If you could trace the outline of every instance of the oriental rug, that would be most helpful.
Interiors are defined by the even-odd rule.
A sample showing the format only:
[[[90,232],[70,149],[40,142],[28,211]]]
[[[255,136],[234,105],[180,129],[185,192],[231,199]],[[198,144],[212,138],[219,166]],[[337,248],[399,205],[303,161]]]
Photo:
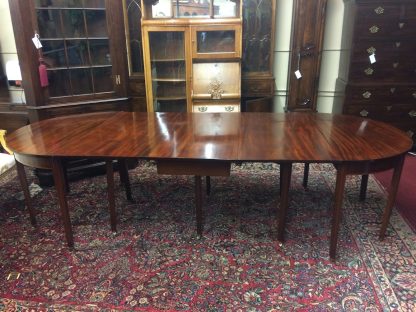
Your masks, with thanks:
[[[30,225],[16,176],[12,173],[0,178],[0,311],[314,311],[416,311],[416,236],[394,210],[385,241],[377,240],[381,214],[387,196],[371,176],[366,202],[359,202],[359,177],[348,177],[344,205],[344,215],[339,239],[336,263],[328,259],[331,208],[335,181],[335,171],[331,165],[311,164],[308,189],[302,187],[302,165],[294,165],[285,243],[276,242],[276,232],[279,186],[279,166],[274,164],[245,164],[232,166],[231,177],[212,178],[210,195],[204,198],[205,225],[203,238],[196,235],[193,176],[158,176],[152,163],[144,162],[130,172],[134,201],[128,202],[116,176],[116,201],[118,216],[118,233],[111,233],[107,206],[105,177],[99,176],[72,183],[68,198],[75,239],[75,250],[66,247],[54,188],[40,189],[31,174],[33,202],[37,210],[38,227],[34,228]]]

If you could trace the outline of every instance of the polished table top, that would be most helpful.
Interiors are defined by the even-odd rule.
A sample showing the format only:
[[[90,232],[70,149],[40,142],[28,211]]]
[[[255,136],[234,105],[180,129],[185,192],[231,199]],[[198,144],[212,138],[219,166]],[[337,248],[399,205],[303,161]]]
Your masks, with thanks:
[[[238,161],[279,161],[308,162],[367,161],[392,157],[408,151],[412,145],[411,139],[403,132],[387,124],[353,116],[316,113],[154,113],[125,112],[103,112],[68,116],[45,120],[25,126],[7,136],[7,143],[11,150],[17,154],[43,156],[114,157],[135,157],[153,159],[196,159]]]

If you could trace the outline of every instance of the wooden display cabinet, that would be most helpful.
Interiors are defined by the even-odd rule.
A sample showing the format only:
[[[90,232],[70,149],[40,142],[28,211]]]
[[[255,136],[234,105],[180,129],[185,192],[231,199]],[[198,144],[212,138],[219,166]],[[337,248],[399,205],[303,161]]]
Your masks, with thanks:
[[[241,87],[241,30],[242,26],[241,13],[241,4],[239,0],[204,0],[199,2],[170,0],[160,1],[142,0],[143,10],[142,28],[147,100],[147,111],[183,111],[194,112],[217,111],[240,111]]]

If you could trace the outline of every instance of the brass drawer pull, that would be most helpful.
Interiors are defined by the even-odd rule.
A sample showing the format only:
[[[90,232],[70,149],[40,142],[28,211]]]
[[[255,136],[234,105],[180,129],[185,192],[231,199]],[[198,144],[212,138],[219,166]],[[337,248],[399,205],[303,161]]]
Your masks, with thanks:
[[[415,133],[411,130],[410,130],[406,132],[409,137],[412,138],[414,134]]]
[[[365,110],[360,111],[360,113],[359,114],[363,117],[367,117],[369,113],[369,112],[364,109]]]
[[[374,71],[372,68],[368,68],[364,70],[364,73],[368,76],[372,75]]]
[[[398,24],[399,28],[402,29],[405,25],[406,24],[402,22]]]
[[[396,49],[397,47],[398,49],[401,45],[401,42],[395,42]]]
[[[367,91],[363,93],[362,96],[367,99],[369,99],[371,97],[372,93],[368,91]]]
[[[413,110],[408,113],[411,118],[412,118],[416,117],[416,110]]]
[[[373,25],[373,26],[369,28],[370,33],[374,34],[378,32],[379,31],[379,27],[375,25]]]
[[[374,10],[377,15],[380,15],[384,13],[384,8],[380,6],[375,9]]]
[[[225,108],[224,108],[226,112],[230,112],[234,111],[235,107],[233,106],[225,106]]]
[[[370,47],[366,50],[370,55],[375,53],[376,52],[376,48],[375,48],[372,46]]]
[[[416,93],[415,91],[412,95],[416,100]]]
[[[393,68],[397,68],[399,64],[399,62],[395,62],[392,64]]]
[[[387,106],[386,107],[387,111],[391,111],[392,107],[391,105]]]
[[[392,88],[390,88],[390,92],[393,94],[395,92],[396,88],[394,87]]]
[[[199,112],[206,112],[208,108],[206,107],[208,106],[199,106],[198,109]]]

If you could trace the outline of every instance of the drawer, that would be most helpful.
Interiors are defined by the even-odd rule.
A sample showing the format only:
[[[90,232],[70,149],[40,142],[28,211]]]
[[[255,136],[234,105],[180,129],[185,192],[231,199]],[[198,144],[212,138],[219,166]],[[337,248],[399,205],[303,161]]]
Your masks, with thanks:
[[[394,84],[389,85],[363,86],[354,86],[348,85],[346,88],[346,102],[348,105],[365,104],[374,104],[378,103],[383,104],[392,105],[392,103],[416,103],[416,85],[412,86],[397,86]]]
[[[358,61],[352,60],[350,66],[349,80],[352,82],[358,82],[367,83],[378,82],[395,83],[399,82],[416,83],[416,64],[410,60],[405,60],[390,62],[383,62],[379,61],[371,65],[368,61]]]
[[[368,61],[368,56],[374,53],[378,60],[379,56],[389,55],[407,55],[412,58],[416,49],[416,40],[404,40],[391,38],[388,40],[382,40],[384,41],[377,40],[373,40],[359,41],[354,44],[352,58],[355,59],[364,58]]]
[[[377,19],[396,20],[414,17],[416,13],[416,5],[412,4],[413,3],[389,4],[376,3],[374,4],[366,5],[362,5],[357,8],[357,15],[356,22],[362,21],[369,18],[373,19]]]
[[[243,79],[242,82],[242,94],[247,97],[256,96],[262,96],[273,95],[274,91],[274,79]]]
[[[218,112],[240,112],[240,102],[239,100],[237,101],[194,101],[192,108],[192,112],[196,112],[201,113],[207,112],[211,113]]]
[[[381,40],[389,38],[393,38],[396,40],[414,40],[414,30],[416,27],[416,19],[410,19],[397,20],[379,19],[365,19],[357,23],[355,27],[355,32],[354,32],[356,40]]]
[[[131,81],[129,82],[129,86],[130,92],[134,95],[144,95],[146,94],[145,83],[144,81]]]
[[[412,122],[416,124],[416,104],[401,104],[387,105],[384,104],[380,105],[348,105],[344,106],[344,113],[346,114],[359,116],[389,122],[395,122],[399,123],[406,122],[412,123]]]

